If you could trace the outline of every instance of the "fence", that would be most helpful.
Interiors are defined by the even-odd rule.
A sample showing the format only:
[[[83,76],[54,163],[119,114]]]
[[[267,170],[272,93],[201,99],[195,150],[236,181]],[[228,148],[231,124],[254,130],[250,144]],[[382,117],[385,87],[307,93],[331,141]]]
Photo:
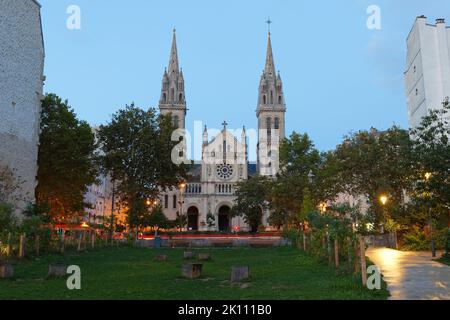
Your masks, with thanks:
[[[66,236],[53,236],[49,233],[42,232],[38,234],[14,233],[9,232],[0,234],[0,260],[23,259],[27,257],[34,257],[47,254],[63,254],[71,252],[80,252],[108,247],[119,247],[126,242],[121,239],[114,239],[111,241],[105,236],[100,236],[94,231],[78,231]]]

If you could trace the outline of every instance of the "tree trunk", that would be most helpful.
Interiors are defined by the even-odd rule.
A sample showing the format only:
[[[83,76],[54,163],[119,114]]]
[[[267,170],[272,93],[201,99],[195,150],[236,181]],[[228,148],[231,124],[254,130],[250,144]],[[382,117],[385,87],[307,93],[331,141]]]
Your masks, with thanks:
[[[367,269],[366,265],[365,248],[365,244],[364,237],[362,236],[359,237],[360,247],[361,263],[361,267],[362,283],[364,287],[366,287],[367,281]]]
[[[26,234],[23,234],[21,235],[20,236],[19,254],[19,258],[24,258],[26,253],[25,254],[26,238]]]
[[[339,268],[340,264],[339,259],[339,242],[337,238],[334,241],[334,245],[335,261],[335,267],[338,268]]]
[[[40,250],[40,236],[38,235],[36,235],[35,242],[35,252],[36,256],[39,256]]]

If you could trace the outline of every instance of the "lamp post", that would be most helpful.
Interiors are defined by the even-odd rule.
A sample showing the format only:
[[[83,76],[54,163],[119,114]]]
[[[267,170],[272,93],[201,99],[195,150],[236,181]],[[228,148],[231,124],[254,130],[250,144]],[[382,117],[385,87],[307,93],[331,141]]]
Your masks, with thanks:
[[[382,195],[380,198],[380,201],[383,206],[383,218],[386,219],[386,210],[385,212],[386,205],[388,201],[388,197],[386,195]],[[384,227],[382,224],[382,234],[384,234]]]
[[[180,208],[180,227],[181,231],[183,227],[181,224],[182,224],[183,215],[183,211],[184,195],[184,191],[186,187],[187,186],[185,182],[182,182],[179,187],[180,187],[180,202],[179,200]]]
[[[428,192],[428,196],[429,202],[428,201],[429,207],[428,211],[429,209],[428,215],[429,213],[429,219],[430,233],[431,243],[432,257],[435,258],[436,258],[436,250],[434,238],[433,233],[434,232],[433,228],[433,224],[431,202],[431,194],[432,193]],[[428,185],[430,180],[432,177],[432,173],[428,172],[426,173],[425,174],[425,179]]]

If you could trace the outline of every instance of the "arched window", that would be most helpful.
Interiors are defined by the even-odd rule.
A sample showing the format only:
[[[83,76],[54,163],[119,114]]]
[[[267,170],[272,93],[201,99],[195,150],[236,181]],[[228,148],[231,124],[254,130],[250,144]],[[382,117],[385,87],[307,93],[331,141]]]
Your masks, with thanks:
[[[266,120],[267,135],[270,136],[271,136],[272,124],[272,120],[269,116]]]
[[[167,102],[167,94],[165,93],[163,93],[163,102]]]
[[[176,114],[173,118],[173,125],[175,129],[178,129],[179,127],[179,116],[177,115]]]
[[[170,98],[172,102],[175,100],[175,89],[173,88],[171,88],[171,93]]]
[[[173,209],[176,209],[177,207],[177,196],[175,195],[173,195]]]
[[[263,103],[264,105],[267,104],[267,100],[266,95],[263,95]]]
[[[274,99],[273,96],[273,91],[271,91],[270,94],[270,104],[273,104]]]
[[[274,128],[275,130],[279,130],[280,128],[279,118],[275,118]]]
[[[179,102],[182,102],[183,100],[183,95],[181,92],[179,95]]]
[[[281,94],[278,98],[278,104],[282,104],[282,97]]]
[[[164,205],[165,209],[168,209],[169,207],[169,197],[170,196],[166,195],[164,197]]]

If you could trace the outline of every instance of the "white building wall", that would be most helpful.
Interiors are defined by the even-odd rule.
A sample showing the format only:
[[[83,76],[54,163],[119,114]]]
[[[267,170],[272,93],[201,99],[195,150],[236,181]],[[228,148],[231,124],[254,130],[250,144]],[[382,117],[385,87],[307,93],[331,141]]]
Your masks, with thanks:
[[[450,95],[450,27],[447,27],[443,19],[438,19],[436,25],[427,24],[426,17],[418,17],[407,39],[407,68],[405,72],[405,79],[409,121],[410,128],[415,128],[420,124],[423,117],[426,116],[429,110],[441,108],[443,100]]]
[[[18,179],[23,182],[20,189],[13,198],[19,198],[14,204],[18,213],[29,203],[33,203],[36,183],[39,134],[39,124],[43,86],[44,49],[40,13],[40,6],[36,0],[0,0],[0,165],[8,166],[14,170]]]

